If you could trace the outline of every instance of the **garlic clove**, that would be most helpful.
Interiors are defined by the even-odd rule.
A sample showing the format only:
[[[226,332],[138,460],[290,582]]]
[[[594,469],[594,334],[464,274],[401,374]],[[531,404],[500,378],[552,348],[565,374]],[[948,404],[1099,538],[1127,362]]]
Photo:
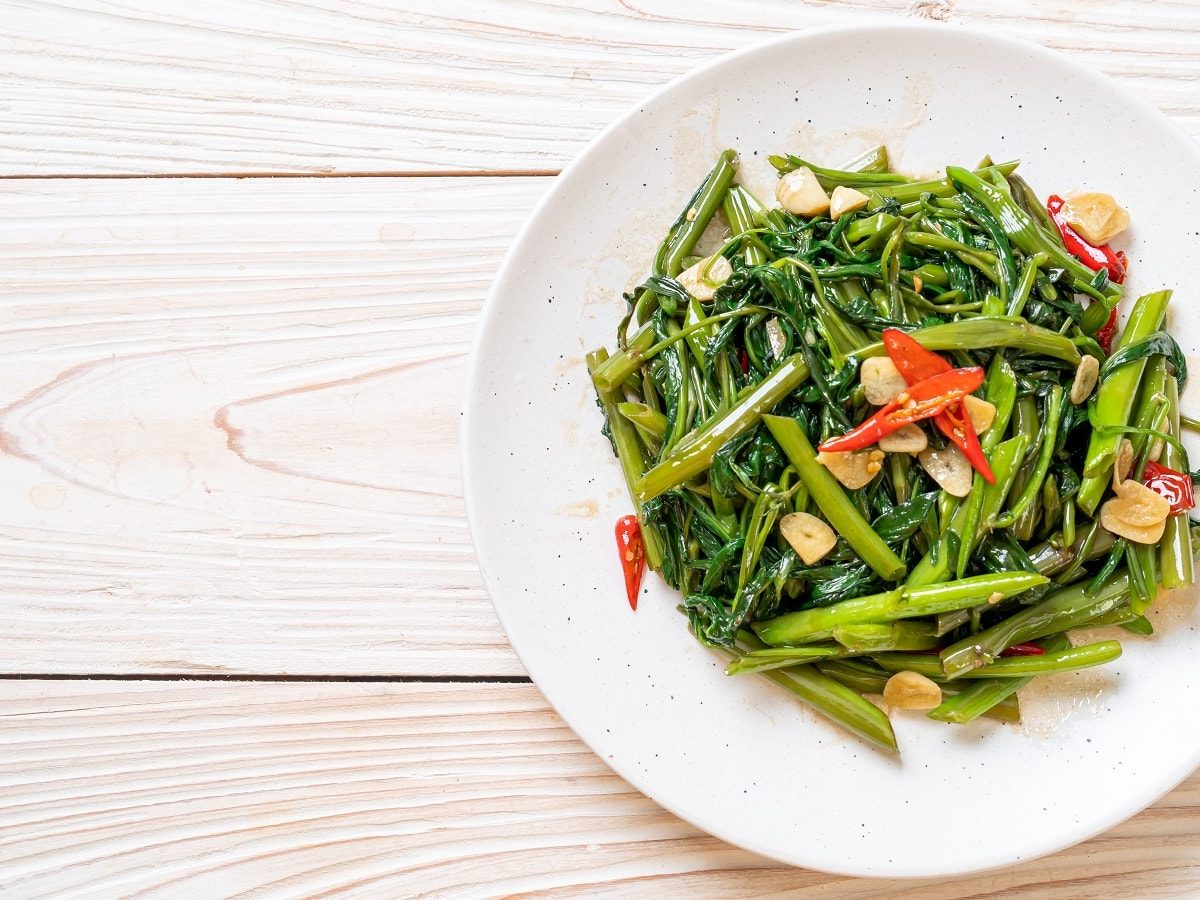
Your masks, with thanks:
[[[1068,223],[1087,241],[1097,245],[1106,244],[1129,226],[1130,220],[1128,212],[1119,206],[1110,194],[1099,192],[1081,192],[1069,195],[1066,199],[1062,212]]]
[[[973,483],[973,470],[970,463],[956,445],[948,445],[941,450],[927,449],[919,454],[921,465],[941,488],[953,496],[964,497],[969,494]]]
[[[829,525],[815,516],[801,512],[795,512],[784,516],[780,522],[780,532],[788,543],[806,565],[811,565],[825,557],[836,545],[837,535]]]
[[[1145,544],[1155,544],[1162,539],[1166,524],[1166,518],[1153,525],[1138,526],[1125,521],[1120,514],[1120,510],[1114,511],[1113,505],[1122,502],[1118,500],[1110,500],[1101,506],[1100,513],[1100,523],[1107,531],[1136,543]]]
[[[894,432],[881,438],[878,443],[879,449],[888,453],[905,453],[916,456],[928,447],[928,439],[924,431],[918,426],[914,424],[909,424]]]
[[[1165,520],[1171,513],[1170,502],[1153,489],[1133,480],[1125,480],[1117,487],[1117,500],[1111,501],[1121,505],[1117,508],[1121,517],[1130,524],[1138,526],[1149,526]]]
[[[778,318],[771,318],[764,324],[772,354],[775,359],[781,359],[787,345],[787,339]]]
[[[724,256],[716,255],[702,260],[680,273],[676,279],[692,297],[701,302],[709,302],[713,300],[716,290],[732,275],[732,266]]]
[[[793,214],[806,217],[813,217],[830,211],[830,198],[811,169],[803,166],[782,176],[776,187],[776,198],[784,209]]]
[[[1097,384],[1100,367],[1099,361],[1096,357],[1089,355],[1084,355],[1078,365],[1069,395],[1070,402],[1075,405],[1080,405],[1090,398]]]
[[[997,410],[995,405],[988,401],[973,395],[967,395],[963,400],[965,410],[974,430],[977,435],[986,432],[994,422]]]
[[[830,198],[830,216],[833,221],[837,221],[842,215],[858,211],[865,208],[868,204],[870,198],[864,193],[853,188],[839,185],[834,190]]]
[[[1118,446],[1117,452],[1114,456],[1112,487],[1114,493],[1119,493],[1120,487],[1128,478],[1133,466],[1134,456],[1134,450],[1131,442],[1126,438],[1122,438]]]
[[[940,686],[928,677],[912,671],[905,670],[892,675],[885,684],[883,692],[884,702],[892,707],[909,710],[927,710],[934,709],[942,703],[942,691]]]
[[[885,405],[893,400],[906,389],[907,383],[892,360],[886,356],[866,358],[860,366],[860,382],[869,403],[878,406]]]
[[[827,468],[834,477],[844,486],[850,489],[859,489],[870,483],[881,469],[881,462],[884,455],[881,451],[874,450],[870,451],[822,451],[817,454],[816,461]]]

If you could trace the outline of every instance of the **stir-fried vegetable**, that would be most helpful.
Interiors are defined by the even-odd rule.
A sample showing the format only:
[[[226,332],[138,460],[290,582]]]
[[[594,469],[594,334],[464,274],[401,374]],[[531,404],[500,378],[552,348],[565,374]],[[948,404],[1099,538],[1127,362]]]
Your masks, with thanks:
[[[1158,590],[1193,582],[1192,477],[1180,436],[1179,392],[1188,374],[1182,352],[1163,328],[1169,290],[1133,301],[1125,329],[1113,340],[1128,260],[1107,244],[1129,221],[1110,196],[1096,193],[1041,201],[1011,163],[947,168],[945,178],[921,182],[893,172],[883,147],[838,170],[791,156],[770,157],[781,175],[773,209],[736,182],[737,157],[727,150],[678,215],[617,330],[616,350],[591,353],[589,366],[612,443],[637,512],[617,526],[630,603],[635,607],[643,559],[683,596],[680,608],[697,638],[731,656],[729,675],[758,673],[878,747],[897,749],[888,718],[863,695],[881,693],[888,709],[921,710],[941,722],[1018,718],[1016,691],[1035,676],[1105,664],[1121,654],[1115,639],[1073,648],[1066,633],[1077,627],[1119,626],[1143,635],[1153,631],[1142,614]]]

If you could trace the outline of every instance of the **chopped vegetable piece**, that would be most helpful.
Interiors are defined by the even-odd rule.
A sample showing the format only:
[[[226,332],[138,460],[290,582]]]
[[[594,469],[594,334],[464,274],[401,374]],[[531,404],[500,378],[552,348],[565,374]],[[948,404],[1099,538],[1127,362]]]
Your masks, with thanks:
[[[916,455],[928,448],[928,439],[924,431],[917,425],[906,425],[893,433],[885,436],[878,441],[879,450],[889,453],[905,453],[911,455]]]
[[[815,516],[801,512],[793,512],[780,519],[780,532],[806,565],[811,565],[823,558],[833,549],[837,542],[837,534],[824,522]]]
[[[732,266],[724,256],[718,255],[701,260],[679,274],[677,280],[691,296],[702,302],[710,302],[714,298],[716,290],[732,276]]]
[[[784,209],[793,214],[808,217],[824,214],[830,210],[831,200],[810,168],[801,167],[783,175],[778,182],[776,190],[776,198]]]
[[[869,196],[854,188],[839,184],[834,190],[830,198],[830,217],[835,222],[843,215],[864,209],[869,203]]]
[[[1110,194],[1097,192],[1071,193],[1061,209],[1062,216],[1077,233],[1093,246],[1105,245],[1129,226],[1130,218],[1126,210],[1119,206]]]
[[[876,406],[883,406],[891,402],[906,389],[908,383],[895,364],[889,357],[873,357],[863,361],[860,372],[860,379],[867,401]]]
[[[995,419],[997,411],[996,406],[988,401],[974,395],[969,395],[963,398],[963,405],[968,418],[976,435],[982,434],[990,428]]]
[[[1070,391],[1069,397],[1072,404],[1079,405],[1085,402],[1092,394],[1097,383],[1100,371],[1099,359],[1090,355],[1084,355],[1076,371]]]
[[[901,671],[892,675],[885,684],[882,697],[887,705],[908,710],[931,710],[942,704],[942,691],[939,685],[926,676],[912,671]]]
[[[1001,652],[1001,657],[1027,656],[1039,656],[1045,653],[1044,649],[1036,643],[1025,642],[1014,645]]]
[[[1179,514],[1194,508],[1193,483],[1190,474],[1182,473],[1152,461],[1147,461],[1141,482],[1169,502],[1171,514]]]
[[[616,526],[616,537],[629,605],[635,612],[637,608],[638,596],[645,566],[645,557],[644,544],[637,516],[625,516],[618,520]]]
[[[927,449],[921,452],[919,458],[922,466],[943,490],[955,497],[966,497],[971,491],[973,479],[971,466],[965,455],[955,446],[949,445],[941,449]]]

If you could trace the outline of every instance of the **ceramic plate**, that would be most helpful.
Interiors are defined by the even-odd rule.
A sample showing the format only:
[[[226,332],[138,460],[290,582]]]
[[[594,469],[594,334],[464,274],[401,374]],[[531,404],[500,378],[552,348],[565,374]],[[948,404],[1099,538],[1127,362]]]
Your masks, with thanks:
[[[722,839],[781,861],[851,875],[927,876],[963,873],[1029,859],[1085,839],[1133,814],[1177,784],[1200,763],[1200,619],[1194,595],[1174,594],[1156,603],[1154,639],[1121,634],[1126,655],[1105,669],[1042,680],[1022,695],[1024,725],[945,726],[910,713],[893,715],[903,756],[894,759],[860,743],[761,679],[725,677],[718,657],[695,642],[675,608],[679,598],[651,574],[636,614],[627,606],[612,528],[632,507],[605,438],[583,361],[585,351],[612,342],[625,291],[641,280],[663,233],[721,149],[732,146],[742,155],[742,182],[772,197],[767,153],[791,151],[833,166],[878,143],[888,143],[897,170],[921,174],[991,156],[1022,159],[1021,172],[1042,195],[1085,186],[1112,192],[1129,208],[1134,225],[1123,241],[1133,263],[1128,292],[1200,284],[1195,210],[1200,208],[1198,147],[1163,116],[1100,75],[1038,47],[952,27],[884,25],[803,32],[720,59],[663,89],[602,133],[559,178],[512,248],[487,301],[471,368],[463,441],[464,476],[470,523],[482,571],[503,626],[530,675],[567,722],[621,776],[674,813]],[[1172,329],[1190,354],[1200,331],[1200,305],[1184,295],[1173,306]]]

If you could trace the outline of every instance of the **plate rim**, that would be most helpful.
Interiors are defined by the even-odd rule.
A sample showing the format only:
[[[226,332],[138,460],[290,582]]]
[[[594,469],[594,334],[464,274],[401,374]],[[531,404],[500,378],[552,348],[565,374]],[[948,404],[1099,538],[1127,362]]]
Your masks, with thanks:
[[[1180,138],[1200,169],[1200,145],[1181,125],[1117,80],[1071,56],[1029,40],[968,25],[930,21],[895,21],[875,15],[858,21],[828,24],[784,32],[719,55],[686,71],[638,99],[592,137],[554,179],[554,183],[527,216],[509,246],[487,292],[471,342],[459,432],[459,460],[467,521],[473,551],[490,601],[510,646],[536,688],[579,740],[616,775],[659,806],[698,829],[739,849],[786,865],[850,877],[907,879],[956,877],[990,872],[1040,859],[1090,840],[1145,810],[1173,790],[1200,767],[1200,744],[1194,749],[1190,761],[1151,782],[1153,788],[1130,802],[1115,807],[1097,825],[1076,833],[1064,828],[1057,833],[1066,836],[1033,853],[1015,859],[1007,857],[989,865],[927,870],[874,871],[860,865],[831,866],[782,856],[750,845],[732,835],[716,821],[711,822],[662,798],[628,762],[615,760],[602,753],[576,722],[541,686],[538,674],[514,641],[489,568],[489,558],[480,545],[482,526],[473,490],[472,448],[475,424],[474,407],[487,393],[481,389],[482,345],[497,313],[497,300],[517,267],[531,232],[547,210],[560,199],[575,171],[586,166],[609,136],[643,113],[645,107],[691,80],[776,46],[791,43],[801,44],[835,34],[839,36],[940,32],[968,37],[1023,52],[1067,68],[1104,90],[1115,92]]]

